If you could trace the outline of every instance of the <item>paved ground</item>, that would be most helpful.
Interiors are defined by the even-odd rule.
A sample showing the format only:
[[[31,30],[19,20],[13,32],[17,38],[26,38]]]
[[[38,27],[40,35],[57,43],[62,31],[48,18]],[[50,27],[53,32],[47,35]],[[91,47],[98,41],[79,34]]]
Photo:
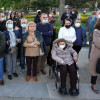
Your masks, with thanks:
[[[90,87],[90,75],[88,71],[89,60],[88,59],[88,47],[83,47],[79,55],[78,66],[79,66],[80,82],[80,95],[76,97],[67,96],[63,96],[59,94],[58,94],[57,90],[55,86],[55,77],[52,79],[50,79],[48,74],[47,75],[43,75],[40,73],[38,74],[38,78],[39,82],[37,83],[34,82],[32,78],[31,79],[28,83],[26,82],[25,81],[26,75],[26,71],[22,74],[20,74],[18,78],[14,78],[14,76],[12,81],[11,81],[7,79],[7,75],[5,74],[4,76],[5,84],[2,88],[2,86],[0,86],[0,100],[62,100],[60,99],[64,100],[68,99],[66,100],[100,100],[100,94],[96,95],[98,94],[93,93]],[[98,82],[97,80],[98,85],[97,86],[100,91],[100,84],[99,86],[100,81],[100,77],[98,77]],[[48,73],[49,66],[47,65],[45,66],[47,73]],[[18,72],[19,70],[19,66],[18,67]],[[17,64],[19,65],[19,63]]]

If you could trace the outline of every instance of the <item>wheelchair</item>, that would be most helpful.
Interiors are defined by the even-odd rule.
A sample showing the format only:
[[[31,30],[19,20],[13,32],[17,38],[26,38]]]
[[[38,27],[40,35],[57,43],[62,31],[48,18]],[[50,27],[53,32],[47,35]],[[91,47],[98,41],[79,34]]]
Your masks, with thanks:
[[[53,60],[52,59],[52,63],[50,67],[49,68],[49,78],[52,79],[54,75],[56,79],[55,82],[56,89],[59,89],[61,85],[60,84],[60,79],[61,81],[60,76],[60,71],[58,66],[59,66],[57,62]],[[79,76],[79,69],[76,63],[75,64],[76,71],[77,77],[76,75],[77,82],[76,87],[79,95],[79,85],[80,81]]]

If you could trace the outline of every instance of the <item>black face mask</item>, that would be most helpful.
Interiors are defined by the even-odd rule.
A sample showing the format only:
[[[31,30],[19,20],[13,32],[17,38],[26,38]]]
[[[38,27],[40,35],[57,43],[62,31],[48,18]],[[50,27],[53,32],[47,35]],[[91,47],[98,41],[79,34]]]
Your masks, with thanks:
[[[65,25],[66,28],[70,28],[71,25]]]

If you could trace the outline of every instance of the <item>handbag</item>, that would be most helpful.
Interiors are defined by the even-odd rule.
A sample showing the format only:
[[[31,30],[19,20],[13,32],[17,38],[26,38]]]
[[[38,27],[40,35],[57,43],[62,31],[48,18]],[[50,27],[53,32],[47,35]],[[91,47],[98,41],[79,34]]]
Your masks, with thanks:
[[[40,46],[40,56],[43,56],[44,54],[44,52],[42,50]]]
[[[18,48],[15,46],[13,47],[11,47],[9,51],[10,54],[15,54],[17,52]]]
[[[100,58],[98,58],[96,66],[96,71],[99,75],[100,73]]]

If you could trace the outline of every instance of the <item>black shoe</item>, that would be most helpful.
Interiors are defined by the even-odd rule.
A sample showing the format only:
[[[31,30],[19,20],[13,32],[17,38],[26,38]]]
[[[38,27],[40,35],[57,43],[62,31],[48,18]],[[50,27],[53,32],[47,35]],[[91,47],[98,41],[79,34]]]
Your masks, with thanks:
[[[18,74],[17,73],[13,73],[14,77],[18,77]]]
[[[97,94],[99,94],[99,90],[94,90],[92,86],[91,87],[91,88],[93,91],[94,92]]]
[[[69,94],[73,96],[78,96],[79,94],[78,90],[76,89],[69,89]]]
[[[12,80],[12,76],[10,75],[8,75],[8,79],[11,80]]]
[[[67,88],[59,88],[58,92],[63,95],[68,95],[68,93],[66,89]]]

